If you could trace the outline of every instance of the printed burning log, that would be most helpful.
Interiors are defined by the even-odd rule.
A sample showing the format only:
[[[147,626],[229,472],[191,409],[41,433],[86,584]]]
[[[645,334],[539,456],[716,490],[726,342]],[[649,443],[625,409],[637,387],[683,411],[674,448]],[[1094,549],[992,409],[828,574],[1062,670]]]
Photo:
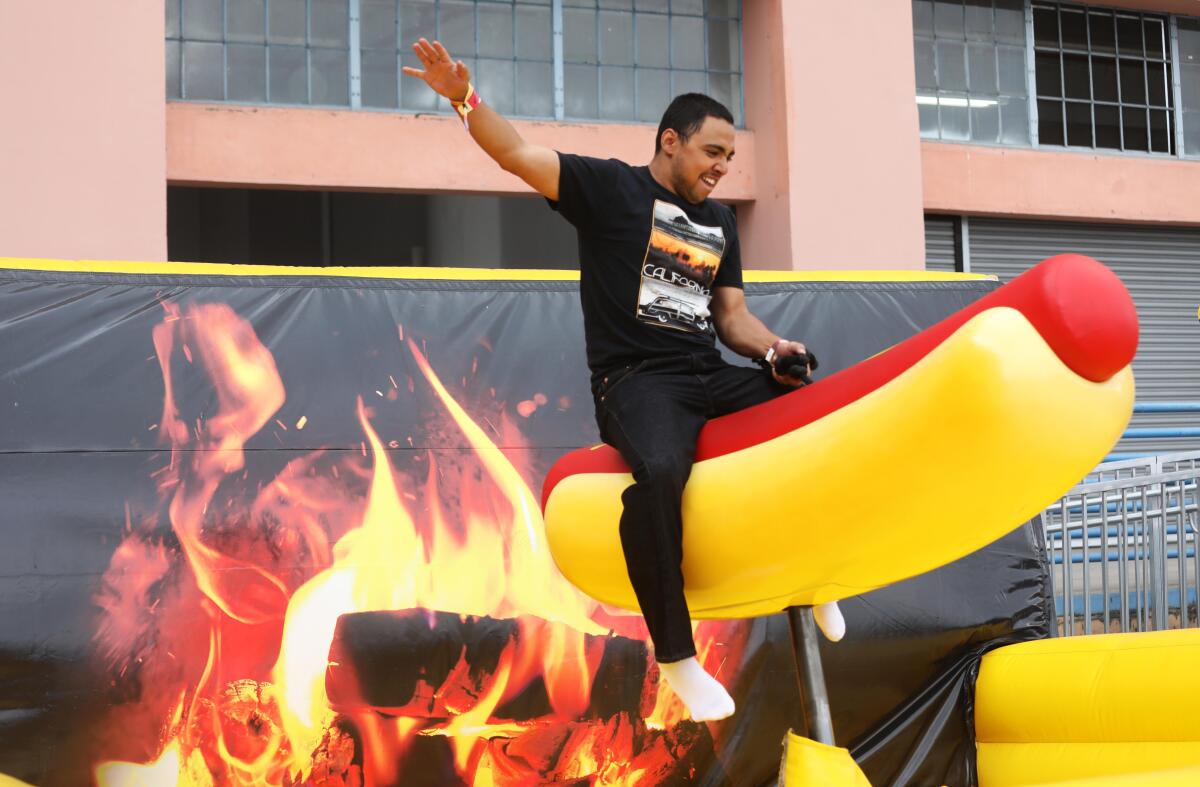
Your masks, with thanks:
[[[505,649],[542,648],[546,628],[562,624],[527,618],[506,620],[418,610],[349,613],[338,618],[326,673],[326,690],[332,709],[345,713],[368,709],[389,715],[429,719],[447,719],[470,712],[494,688]],[[641,717],[654,707],[657,680],[647,680],[650,661],[645,643],[623,637],[585,636],[585,650],[598,655],[590,696],[583,718],[607,718],[622,712]],[[507,698],[491,714],[494,718],[521,721],[554,715],[545,683],[547,677],[539,672],[520,685],[507,686]]]

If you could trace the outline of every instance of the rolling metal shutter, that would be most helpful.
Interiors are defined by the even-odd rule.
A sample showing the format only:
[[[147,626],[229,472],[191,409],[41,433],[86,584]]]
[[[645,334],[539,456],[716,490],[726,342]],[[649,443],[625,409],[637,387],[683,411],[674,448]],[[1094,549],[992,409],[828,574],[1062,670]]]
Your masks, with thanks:
[[[924,217],[925,226],[926,270],[955,272],[956,268],[955,261],[955,218],[951,216],[929,214]]]
[[[1089,255],[1109,266],[1131,291],[1140,319],[1140,344],[1134,363],[1138,402],[1200,401],[1200,240],[1200,229],[1004,220],[970,217],[969,248],[971,272],[996,274],[1005,282],[1040,260],[1065,251]],[[1200,438],[1151,438],[1122,441],[1116,450],[1150,453],[1200,449]],[[1135,414],[1131,427],[1200,427],[1200,413],[1159,414]]]

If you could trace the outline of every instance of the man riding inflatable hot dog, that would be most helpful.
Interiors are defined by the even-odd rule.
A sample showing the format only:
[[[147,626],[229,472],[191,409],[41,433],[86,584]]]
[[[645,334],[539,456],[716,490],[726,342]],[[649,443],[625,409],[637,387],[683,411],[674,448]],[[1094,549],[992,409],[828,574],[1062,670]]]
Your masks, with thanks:
[[[696,721],[721,719],[735,712],[731,695],[697,662],[682,572],[682,495],[692,467],[697,437],[706,420],[767,401],[798,386],[811,369],[805,344],[776,337],[748,310],[743,293],[739,242],[733,211],[709,198],[734,154],[735,132],[731,112],[718,101],[698,93],[675,97],[663,115],[649,166],[571,155],[528,143],[472,89],[466,65],[452,59],[442,44],[421,39],[413,47],[424,68],[403,68],[452,102],[475,142],[504,169],[523,179],[574,225],[578,233],[586,345],[597,423],[602,439],[617,449],[633,471],[634,483],[624,491],[619,537],[631,583],[648,628],[662,674]],[[815,607],[816,619],[830,640],[841,639],[845,626],[835,601]],[[766,370],[726,364],[715,345],[717,338],[737,354],[765,361]],[[785,375],[771,364],[780,358],[793,361]]]

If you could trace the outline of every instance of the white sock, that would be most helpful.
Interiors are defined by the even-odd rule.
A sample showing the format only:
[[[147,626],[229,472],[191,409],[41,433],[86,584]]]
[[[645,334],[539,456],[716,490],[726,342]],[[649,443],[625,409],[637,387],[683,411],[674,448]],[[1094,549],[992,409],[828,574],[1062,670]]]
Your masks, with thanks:
[[[662,675],[687,708],[693,720],[698,722],[719,720],[732,715],[735,710],[735,703],[724,687],[714,678],[706,672],[694,656],[682,661],[659,664]]]
[[[842,639],[846,631],[845,621],[836,601],[817,605],[813,607],[813,611],[816,623],[827,639],[836,643]]]

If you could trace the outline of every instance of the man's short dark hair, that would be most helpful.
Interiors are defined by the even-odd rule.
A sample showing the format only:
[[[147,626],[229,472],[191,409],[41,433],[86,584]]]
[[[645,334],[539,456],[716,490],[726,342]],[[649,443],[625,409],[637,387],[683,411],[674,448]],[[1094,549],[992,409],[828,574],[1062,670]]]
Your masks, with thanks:
[[[655,145],[655,153],[660,151],[663,132],[669,128],[675,130],[681,141],[685,142],[700,129],[707,117],[715,117],[733,124],[734,120],[731,112],[723,104],[707,95],[699,93],[685,93],[674,98],[663,114],[658,130]]]

